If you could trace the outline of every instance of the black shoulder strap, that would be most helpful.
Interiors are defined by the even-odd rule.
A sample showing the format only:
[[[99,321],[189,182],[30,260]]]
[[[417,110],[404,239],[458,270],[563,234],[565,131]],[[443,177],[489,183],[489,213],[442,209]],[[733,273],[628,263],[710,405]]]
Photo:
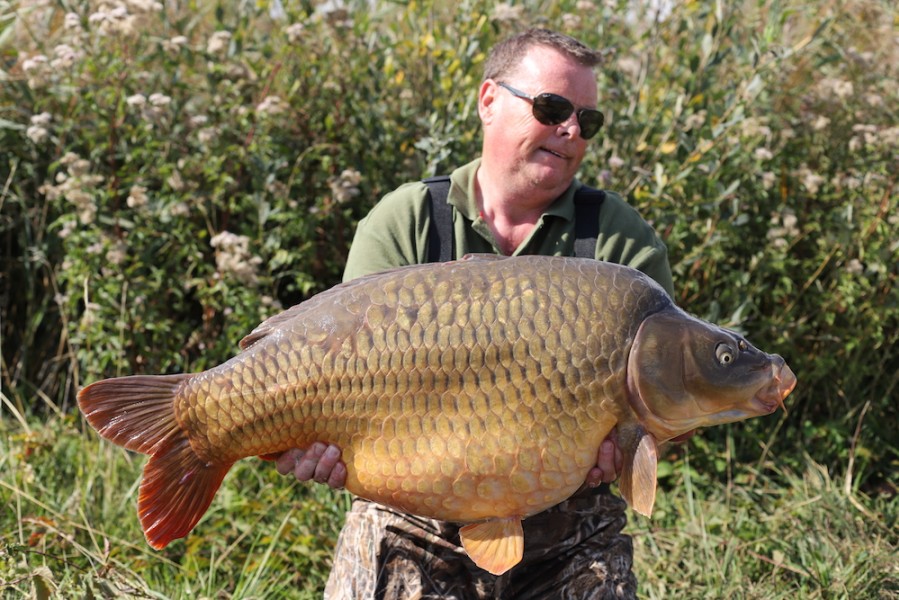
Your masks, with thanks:
[[[448,202],[448,194],[450,187],[450,176],[438,176],[422,180],[428,186],[428,196],[431,212],[431,222],[428,234],[428,262],[445,262],[453,260],[453,238],[452,207]]]
[[[575,194],[574,198],[575,208],[575,231],[574,256],[582,258],[595,258],[597,240],[599,232],[599,214],[602,203],[605,197],[605,192],[583,185]]]
[[[428,195],[431,211],[431,223],[428,236],[428,262],[445,262],[453,259],[452,207],[447,201],[450,184],[450,176],[438,176],[422,180],[428,186]],[[575,210],[575,233],[574,256],[584,258],[594,258],[599,229],[599,212],[606,192],[583,185],[574,195]]]

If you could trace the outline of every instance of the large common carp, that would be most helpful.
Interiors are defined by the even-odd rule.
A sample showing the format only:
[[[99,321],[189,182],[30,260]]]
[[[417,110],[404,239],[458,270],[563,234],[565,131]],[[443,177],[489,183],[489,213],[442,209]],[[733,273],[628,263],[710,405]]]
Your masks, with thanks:
[[[796,378],[781,357],[760,352],[739,335],[693,317],[678,308],[661,287],[637,270],[593,260],[534,256],[511,258],[476,256],[454,262],[403,267],[336,286],[265,321],[240,342],[243,352],[221,365],[197,374],[125,377],[95,382],[79,392],[79,406],[89,422],[102,436],[129,449],[150,455],[140,487],[138,509],[147,541],[156,549],[187,535],[204,514],[232,463],[247,456],[269,456],[318,441],[338,444],[347,467],[347,489],[354,494],[418,515],[468,524],[460,530],[464,548],[478,565],[498,575],[518,563],[523,551],[521,520],[565,500],[583,484],[605,436],[617,425],[624,462],[619,488],[636,511],[649,516],[654,502],[658,444],[696,428],[772,413],[795,386]]]

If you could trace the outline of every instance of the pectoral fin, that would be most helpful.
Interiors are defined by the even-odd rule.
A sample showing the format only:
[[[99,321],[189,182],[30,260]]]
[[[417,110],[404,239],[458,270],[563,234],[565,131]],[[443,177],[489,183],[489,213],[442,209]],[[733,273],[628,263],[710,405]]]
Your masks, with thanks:
[[[499,575],[505,572],[520,562],[523,555],[523,531],[520,518],[499,519],[468,525],[460,529],[460,536],[462,544],[470,558],[480,567],[495,575]]]
[[[640,514],[650,517],[655,499],[657,483],[658,445],[654,437],[641,427],[637,427],[623,435],[619,434],[624,456],[624,464],[619,483],[620,492],[629,505]]]

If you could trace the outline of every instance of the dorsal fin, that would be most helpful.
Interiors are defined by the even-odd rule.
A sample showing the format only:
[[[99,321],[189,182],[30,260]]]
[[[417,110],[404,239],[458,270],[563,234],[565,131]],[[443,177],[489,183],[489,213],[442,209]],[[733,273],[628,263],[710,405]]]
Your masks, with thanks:
[[[460,536],[463,547],[476,565],[495,575],[500,575],[520,562],[523,555],[523,530],[520,518],[515,517],[503,519],[495,519],[479,523],[468,525],[460,529]]]

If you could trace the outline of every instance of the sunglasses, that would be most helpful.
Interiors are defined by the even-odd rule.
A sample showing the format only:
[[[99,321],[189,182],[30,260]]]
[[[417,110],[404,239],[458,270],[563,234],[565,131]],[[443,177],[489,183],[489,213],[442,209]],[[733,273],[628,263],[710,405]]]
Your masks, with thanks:
[[[502,82],[498,82],[498,85],[504,88],[517,97],[529,100],[532,104],[533,115],[537,121],[545,125],[557,125],[564,122],[575,112],[580,129],[580,136],[586,140],[595,136],[604,123],[604,116],[602,112],[592,109],[575,109],[573,103],[560,95],[549,93],[541,93],[535,96],[531,96]]]

